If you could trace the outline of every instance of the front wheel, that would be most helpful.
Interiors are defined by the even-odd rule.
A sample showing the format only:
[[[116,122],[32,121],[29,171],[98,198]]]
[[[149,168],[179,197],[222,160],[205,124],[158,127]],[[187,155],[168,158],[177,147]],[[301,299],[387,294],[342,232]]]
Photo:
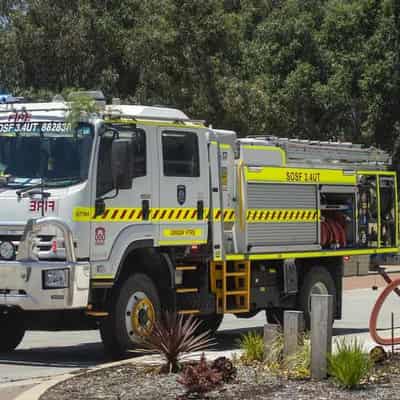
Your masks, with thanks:
[[[134,274],[123,283],[112,300],[110,305],[109,316],[100,324],[100,332],[106,354],[114,358],[119,358],[124,355],[126,351],[143,342],[143,338],[151,334],[155,321],[159,318],[160,312],[160,302],[157,290],[154,284],[150,278],[143,274]]]
[[[12,312],[0,314],[0,353],[5,353],[12,352],[21,342],[24,336],[25,332],[24,321],[23,323],[22,315],[18,312]]]
[[[335,283],[330,273],[323,267],[314,267],[307,273],[301,286],[298,298],[298,308],[305,313],[304,314],[305,325],[306,329],[310,329],[311,321],[311,296],[314,294],[326,295],[328,294],[333,296],[333,309],[335,311],[337,295]]]

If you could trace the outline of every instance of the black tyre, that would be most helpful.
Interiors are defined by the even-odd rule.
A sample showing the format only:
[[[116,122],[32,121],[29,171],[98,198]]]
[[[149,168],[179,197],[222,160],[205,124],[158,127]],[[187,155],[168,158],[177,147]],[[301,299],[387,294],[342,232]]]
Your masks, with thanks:
[[[204,315],[196,317],[197,318],[201,321],[201,324],[198,329],[199,333],[204,332],[208,330],[213,334],[217,331],[223,319],[223,314],[212,314],[208,315]]]
[[[114,358],[119,358],[123,356],[127,350],[131,349],[142,342],[144,337],[150,334],[156,320],[160,315],[160,302],[158,293],[154,284],[150,278],[143,274],[135,274],[130,277],[116,290],[116,294],[112,300],[109,311],[109,316],[100,324],[100,332],[106,354]]]
[[[311,294],[329,294],[333,296],[333,310],[335,314],[337,294],[334,280],[329,272],[324,267],[315,267],[308,272],[304,279],[298,295],[298,309],[304,312],[305,325],[306,329],[310,329],[311,315]]]
[[[17,312],[11,312],[9,313],[4,313],[0,314],[0,353],[5,353],[13,351],[21,342],[23,338],[25,333],[25,329],[23,319],[21,313]]]

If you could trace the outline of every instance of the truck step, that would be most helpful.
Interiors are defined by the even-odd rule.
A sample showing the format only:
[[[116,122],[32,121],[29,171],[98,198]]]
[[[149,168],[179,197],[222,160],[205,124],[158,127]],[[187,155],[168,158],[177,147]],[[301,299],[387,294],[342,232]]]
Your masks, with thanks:
[[[100,311],[86,311],[85,314],[92,317],[106,317],[110,314],[108,312]]]
[[[197,266],[191,266],[181,265],[177,265],[176,268],[176,270],[181,271],[193,271],[197,270]]]
[[[178,314],[184,315],[193,314],[197,314],[201,311],[197,309],[188,309],[186,310],[182,310],[178,311]]]
[[[176,293],[196,293],[200,290],[197,288],[177,288],[176,291]]]

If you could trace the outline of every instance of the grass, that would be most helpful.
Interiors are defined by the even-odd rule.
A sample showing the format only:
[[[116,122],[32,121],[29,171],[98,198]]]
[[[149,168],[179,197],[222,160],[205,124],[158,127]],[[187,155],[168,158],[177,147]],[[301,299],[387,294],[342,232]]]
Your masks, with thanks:
[[[333,378],[342,388],[351,389],[358,388],[362,380],[368,376],[371,371],[373,364],[368,356],[364,351],[363,346],[357,338],[350,340],[343,338],[336,341],[337,350],[334,354],[328,355],[328,372]]]
[[[310,339],[308,335],[304,335],[298,339],[300,343],[298,350],[296,353],[288,357],[285,361],[285,370],[286,368],[288,378],[293,379],[297,379],[302,380],[310,378],[311,374],[311,346]]]
[[[241,336],[239,343],[240,349],[244,352],[242,357],[245,362],[262,362],[265,356],[264,341],[263,336],[258,333],[254,331],[251,331]]]

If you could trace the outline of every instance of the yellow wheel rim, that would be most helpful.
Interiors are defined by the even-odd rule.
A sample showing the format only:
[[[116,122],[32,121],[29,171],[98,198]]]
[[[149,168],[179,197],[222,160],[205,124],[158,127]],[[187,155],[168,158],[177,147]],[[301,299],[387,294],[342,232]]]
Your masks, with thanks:
[[[136,335],[141,336],[149,336],[153,330],[155,319],[155,312],[154,307],[151,301],[146,297],[136,302],[133,306],[131,313],[131,321],[133,330]]]

